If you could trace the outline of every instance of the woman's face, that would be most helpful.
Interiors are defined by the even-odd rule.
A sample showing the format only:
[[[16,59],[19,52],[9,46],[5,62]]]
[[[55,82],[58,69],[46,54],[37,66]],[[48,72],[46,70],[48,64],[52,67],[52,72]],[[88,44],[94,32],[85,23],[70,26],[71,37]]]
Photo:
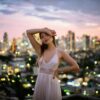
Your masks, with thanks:
[[[52,36],[50,36],[50,35],[45,33],[41,33],[40,38],[41,38],[41,42],[45,44],[48,44],[52,42],[53,40]]]

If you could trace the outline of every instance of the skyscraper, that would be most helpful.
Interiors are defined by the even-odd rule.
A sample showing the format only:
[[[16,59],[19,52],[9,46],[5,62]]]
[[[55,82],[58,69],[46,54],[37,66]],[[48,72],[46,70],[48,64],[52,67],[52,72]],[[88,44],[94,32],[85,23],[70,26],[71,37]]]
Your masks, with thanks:
[[[3,41],[4,43],[8,43],[8,33],[6,31],[3,36]]]
[[[96,36],[94,37],[92,37],[91,42],[91,46],[93,49],[100,48],[100,39]]]
[[[90,36],[86,35],[82,35],[84,36],[82,38],[83,42],[82,45],[83,43],[83,48],[84,50],[88,50],[90,47]]]
[[[64,36],[60,36],[62,37],[58,39],[58,46],[64,50],[66,50],[66,40],[65,42],[66,38]]]
[[[8,37],[8,33],[6,31],[3,36],[3,48],[8,48],[9,44]]]
[[[16,44],[16,39],[14,37],[10,48],[11,52],[15,53],[17,45]]]
[[[68,31],[67,38],[67,42],[66,40],[67,44],[66,42],[67,46],[67,49],[71,51],[74,51],[75,49],[75,33],[71,31]]]

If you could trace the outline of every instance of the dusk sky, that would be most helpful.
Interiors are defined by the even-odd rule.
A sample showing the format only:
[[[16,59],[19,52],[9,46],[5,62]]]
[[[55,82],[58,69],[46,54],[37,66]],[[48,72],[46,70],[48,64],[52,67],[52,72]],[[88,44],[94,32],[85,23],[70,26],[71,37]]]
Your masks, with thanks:
[[[8,32],[9,36],[9,38],[17,37],[21,37],[22,33],[26,31],[27,29],[38,28],[48,27],[55,30],[57,32],[58,36],[65,35],[67,34],[68,30],[73,30],[71,31],[75,32],[76,37],[80,37],[84,34],[87,34],[93,36],[98,35],[96,36],[100,37],[100,0],[0,0],[0,39],[2,39],[2,35],[4,32]]]

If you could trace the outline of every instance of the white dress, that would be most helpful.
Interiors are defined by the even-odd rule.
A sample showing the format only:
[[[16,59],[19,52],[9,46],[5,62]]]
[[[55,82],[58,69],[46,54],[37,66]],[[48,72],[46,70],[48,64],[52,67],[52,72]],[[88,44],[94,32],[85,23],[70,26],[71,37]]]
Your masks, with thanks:
[[[56,70],[58,67],[59,63],[58,52],[57,54],[58,50],[57,48],[55,53],[49,61],[47,63],[43,58],[42,56],[38,62],[39,66],[39,71],[35,86],[33,98],[33,100],[62,100],[61,90],[60,85],[60,83],[59,83],[57,78],[53,78],[54,70]]]

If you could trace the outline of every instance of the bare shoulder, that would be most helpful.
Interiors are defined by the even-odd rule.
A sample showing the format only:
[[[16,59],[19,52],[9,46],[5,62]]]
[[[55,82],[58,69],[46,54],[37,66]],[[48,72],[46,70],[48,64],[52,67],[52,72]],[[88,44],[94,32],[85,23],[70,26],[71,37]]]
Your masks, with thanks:
[[[57,48],[59,58],[61,59],[63,54],[65,54],[65,51],[61,48]]]
[[[66,58],[69,57],[69,53],[61,48],[56,48],[58,49],[58,53],[61,60],[62,59],[66,57]]]

